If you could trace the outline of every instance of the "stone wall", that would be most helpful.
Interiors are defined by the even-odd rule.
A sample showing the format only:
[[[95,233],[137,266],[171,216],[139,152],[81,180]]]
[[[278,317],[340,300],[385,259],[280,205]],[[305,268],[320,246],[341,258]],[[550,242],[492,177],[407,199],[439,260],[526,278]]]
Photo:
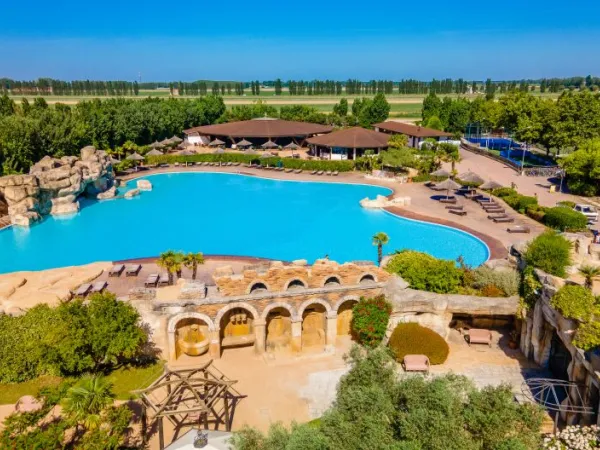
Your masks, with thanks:
[[[109,156],[103,151],[99,151],[91,146],[82,148],[80,158],[72,156],[66,156],[58,159],[47,156],[31,167],[29,175],[12,175],[0,177],[0,197],[5,199],[7,206],[7,212],[14,226],[29,226],[46,214],[59,215],[76,213],[79,209],[78,197],[83,194],[94,197],[110,188],[113,182],[113,174]]]

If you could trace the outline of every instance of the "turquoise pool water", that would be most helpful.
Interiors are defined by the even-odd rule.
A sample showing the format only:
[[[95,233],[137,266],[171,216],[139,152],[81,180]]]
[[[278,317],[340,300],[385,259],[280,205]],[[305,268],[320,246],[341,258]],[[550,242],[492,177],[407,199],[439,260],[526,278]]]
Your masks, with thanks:
[[[355,260],[376,260],[377,253],[370,236],[382,230],[391,237],[385,251],[407,248],[427,252],[437,257],[455,259],[462,254],[468,264],[479,265],[488,258],[488,247],[477,238],[456,229],[400,218],[386,212],[362,209],[358,203],[361,198],[390,194],[388,189],[374,186],[324,183],[277,181],[248,176],[217,173],[181,173],[145,176],[155,188],[131,200],[83,201],[81,210],[78,214],[62,218],[49,218],[29,229],[13,227],[0,231],[0,273],[22,270],[38,270],[97,261],[108,261],[157,255],[166,250],[199,251],[210,254],[256,256],[282,260],[305,259],[311,262],[326,255],[339,262]]]

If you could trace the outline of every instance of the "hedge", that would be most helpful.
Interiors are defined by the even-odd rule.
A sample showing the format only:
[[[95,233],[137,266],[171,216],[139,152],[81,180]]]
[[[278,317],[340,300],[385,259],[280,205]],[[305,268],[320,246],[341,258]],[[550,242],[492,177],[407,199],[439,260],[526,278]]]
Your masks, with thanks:
[[[353,307],[352,314],[351,329],[353,337],[361,344],[370,347],[376,347],[382,340],[385,334],[392,309],[391,305],[382,294],[373,298],[367,298],[361,297],[358,303]]]
[[[538,236],[529,243],[523,255],[523,257],[527,264],[535,268],[538,268],[549,274],[561,277],[566,277],[566,269],[571,263],[570,253],[571,247],[571,243],[562,236],[556,233],[556,231],[549,230]]]
[[[223,153],[221,154],[201,154],[185,156],[186,155],[169,155],[151,156],[147,158],[148,164],[168,164],[181,163],[214,162],[236,162],[248,164],[256,164],[274,166],[281,166],[292,169],[315,170],[346,172],[351,171],[355,169],[354,161],[305,160],[292,158],[282,158],[278,157],[266,158],[260,158],[259,155],[248,155],[240,153]]]
[[[498,197],[503,199],[509,206],[521,213],[524,214],[528,208],[530,208],[538,204],[538,201],[536,197],[526,196],[519,194],[515,189],[509,188],[500,188],[492,191],[492,194]]]
[[[585,230],[587,226],[587,217],[583,214],[568,207],[564,206],[556,206],[558,207],[549,208],[545,211],[544,222],[549,227],[562,231],[576,231]]]
[[[558,290],[550,300],[550,304],[562,314],[566,318],[581,320],[588,320],[592,314],[595,304],[595,298],[591,291],[579,285],[575,285],[567,284]]]
[[[443,364],[447,359],[449,352],[449,348],[447,343],[441,336],[431,329],[424,327],[416,323],[402,323],[397,325],[392,334],[388,344],[398,362],[402,362],[405,355],[412,354],[419,354],[426,355],[432,365]]]

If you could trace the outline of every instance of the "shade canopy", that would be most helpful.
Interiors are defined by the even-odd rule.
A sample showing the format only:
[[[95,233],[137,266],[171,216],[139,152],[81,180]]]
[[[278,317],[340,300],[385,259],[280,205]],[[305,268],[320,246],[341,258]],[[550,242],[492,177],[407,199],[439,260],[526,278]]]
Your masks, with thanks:
[[[179,143],[184,142],[182,141],[184,140],[179,137],[175,135],[174,136],[170,138],[170,141],[174,143]]]
[[[435,188],[441,190],[455,190],[461,188],[461,185],[451,179],[447,179],[439,183],[436,183]]]
[[[430,176],[437,177],[443,177],[448,178],[450,177],[450,173],[444,169],[440,169],[431,173],[430,172]]]
[[[250,149],[243,151],[243,154],[248,155],[256,155],[259,154],[255,151]]]
[[[156,148],[161,147],[161,143],[157,141],[156,141],[149,145],[153,148]]]
[[[169,139],[165,139],[159,143],[161,144],[159,145],[164,146],[169,146],[173,144],[173,142]]]
[[[110,157],[110,163],[114,165],[115,164],[119,164],[121,161],[112,157]]]
[[[241,147],[245,147],[250,146],[253,144],[245,139],[243,139],[237,143],[236,142],[236,146]]]
[[[212,153],[214,154],[224,154],[225,152],[225,150],[221,148],[219,148]]]
[[[269,140],[260,146],[263,148],[278,148],[278,145],[272,141],[270,140]]]
[[[484,183],[484,180],[478,175],[473,172],[469,171],[467,172],[462,174],[458,176],[458,179],[463,182],[480,184]]]
[[[143,161],[144,159],[144,157],[140,155],[136,152],[134,152],[134,153],[126,157],[127,160],[138,161]]]
[[[391,136],[387,134],[377,132],[359,127],[354,127],[337,131],[327,134],[307,139],[307,142],[314,145],[331,148],[335,147],[340,148],[375,149],[388,147],[388,142]]]
[[[159,156],[163,155],[163,152],[155,148],[154,148],[147,153],[146,152],[146,156]]]
[[[208,144],[208,145],[212,147],[224,145],[225,143],[225,142],[219,139],[215,139]]]
[[[503,187],[504,186],[497,182],[496,181],[490,180],[481,185],[479,188],[485,190],[491,190],[498,189]]]
[[[264,152],[264,153],[260,155],[260,158],[271,158],[276,156],[274,155],[273,154],[268,152]]]
[[[188,150],[183,150],[179,152],[178,155],[187,156],[195,155],[196,153],[192,151]]]
[[[422,138],[451,137],[451,133],[401,122],[389,121],[383,122],[372,125],[376,128],[387,131],[387,132],[404,134],[404,135]]]
[[[300,148],[296,143],[292,142],[283,147],[286,149],[288,149],[295,150]]]
[[[318,134],[331,132],[334,127],[306,122],[289,121],[271,118],[258,118],[250,120],[195,127],[184,131],[186,135],[197,133],[201,135],[218,136],[223,136],[229,138],[265,138],[270,139],[288,137],[306,137]]]

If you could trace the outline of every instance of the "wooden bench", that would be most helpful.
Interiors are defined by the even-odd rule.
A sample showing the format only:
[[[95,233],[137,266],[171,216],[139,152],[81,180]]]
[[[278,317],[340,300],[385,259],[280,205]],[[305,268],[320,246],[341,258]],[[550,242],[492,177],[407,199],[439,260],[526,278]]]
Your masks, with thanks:
[[[509,227],[507,228],[507,232],[512,233],[530,233],[530,229],[529,227],[521,226],[515,226],[513,227]]]
[[[473,328],[468,331],[468,341],[469,345],[474,344],[484,344],[492,346],[492,335],[490,330]]]
[[[419,354],[413,355],[405,355],[402,362],[403,367],[406,372],[422,372],[429,373],[430,362],[427,356]]]
[[[253,344],[255,340],[254,334],[246,334],[248,335],[232,336],[228,336],[223,338],[221,342],[221,347],[225,348],[226,347],[234,347],[246,345]]]
[[[459,210],[449,209],[451,210],[448,210],[449,213],[461,216],[465,216],[467,215],[467,211]]]

